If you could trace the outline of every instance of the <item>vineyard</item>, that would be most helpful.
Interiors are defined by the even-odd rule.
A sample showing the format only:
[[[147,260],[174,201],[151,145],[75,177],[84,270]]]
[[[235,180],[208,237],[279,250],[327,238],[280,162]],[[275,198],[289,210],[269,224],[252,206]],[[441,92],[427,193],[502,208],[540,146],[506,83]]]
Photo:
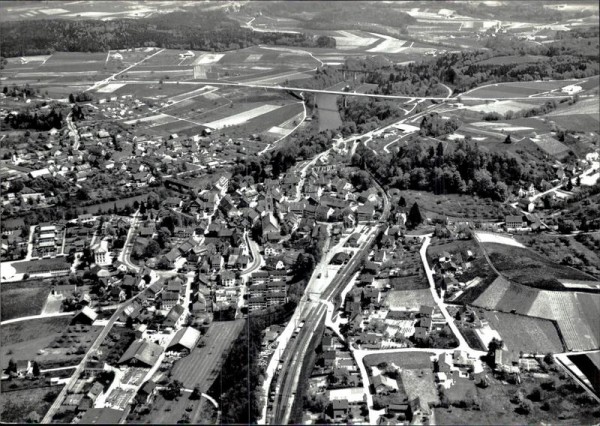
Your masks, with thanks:
[[[586,350],[597,349],[600,344],[600,330],[597,317],[600,307],[600,295],[574,292],[538,290],[510,282],[502,278],[498,278],[475,301],[473,305],[492,310],[516,313],[533,317],[543,318],[556,321],[564,339],[566,345],[569,350]]]

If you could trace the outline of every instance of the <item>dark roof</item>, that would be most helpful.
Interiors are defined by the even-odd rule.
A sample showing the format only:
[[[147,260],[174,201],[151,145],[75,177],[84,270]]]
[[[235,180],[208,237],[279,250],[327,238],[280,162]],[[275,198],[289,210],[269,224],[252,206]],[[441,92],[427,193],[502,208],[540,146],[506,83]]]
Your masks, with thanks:
[[[149,366],[153,366],[156,362],[163,351],[162,347],[152,342],[141,339],[138,339],[133,342],[120,359],[119,364],[131,361],[131,360],[135,359]]]

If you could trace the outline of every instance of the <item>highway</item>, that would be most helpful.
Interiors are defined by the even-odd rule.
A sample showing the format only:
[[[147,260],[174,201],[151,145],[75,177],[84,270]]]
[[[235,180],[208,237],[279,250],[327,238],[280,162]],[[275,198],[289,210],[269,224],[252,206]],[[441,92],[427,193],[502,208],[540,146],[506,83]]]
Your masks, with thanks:
[[[164,80],[162,84],[195,85],[204,85],[254,88],[258,89],[314,93],[331,94],[336,95],[399,100],[431,100],[441,102],[455,102],[457,98],[451,97],[422,96],[402,95],[389,95],[369,93],[346,92],[337,90],[313,89],[299,87],[263,84],[257,84],[238,82],[227,82],[216,80],[175,81],[174,81]],[[479,101],[483,102],[487,101],[508,100],[532,100],[530,96],[512,97],[472,97],[463,95],[459,95],[462,101]],[[126,84],[158,84],[160,80],[119,80],[119,83]],[[564,94],[562,95],[554,95],[541,97],[532,99],[546,100],[557,99],[567,99],[572,97],[572,95]]]

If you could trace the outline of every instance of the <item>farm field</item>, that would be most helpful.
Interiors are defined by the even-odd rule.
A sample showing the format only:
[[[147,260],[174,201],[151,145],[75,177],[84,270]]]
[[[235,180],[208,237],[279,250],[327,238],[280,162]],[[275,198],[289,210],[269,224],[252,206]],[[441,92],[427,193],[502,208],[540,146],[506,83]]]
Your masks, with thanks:
[[[570,267],[557,264],[532,250],[527,248],[523,248],[494,243],[484,243],[484,247],[495,267],[509,279],[513,280],[517,283],[542,289],[564,289],[559,279],[584,280],[593,281],[593,277],[578,270]]]
[[[431,356],[434,354],[423,350],[423,352],[391,353],[373,354],[366,356],[363,360],[368,370],[369,367],[376,366],[383,362],[394,365],[403,369],[430,369],[432,366]]]
[[[209,389],[216,378],[219,374],[219,370],[222,362],[226,357],[226,353],[241,331],[244,321],[230,321],[226,322],[214,322],[210,327],[207,334],[201,338],[206,344],[202,347],[195,347],[190,354],[176,363],[172,371],[174,380],[180,380],[186,388],[192,388],[197,385],[202,389]]]
[[[546,353],[550,352],[555,353],[563,352],[563,347],[557,329],[553,322],[548,320],[500,312],[494,312],[486,311],[483,316],[489,323],[490,327],[499,333],[508,350],[515,352],[523,351],[528,352]]]
[[[389,292],[383,304],[391,310],[399,310],[418,311],[421,305],[434,306],[435,304],[430,289],[423,289],[421,290],[409,290],[401,291],[393,290]]]
[[[22,424],[31,422],[32,418],[30,417],[33,412],[37,413],[41,420],[58,394],[61,389],[60,385],[51,387],[44,387],[6,392],[2,392],[0,399],[0,420],[4,423],[13,423]]]
[[[30,281],[11,283],[3,283],[0,291],[1,307],[1,320],[4,321],[10,319],[40,314],[50,292],[50,283],[35,280],[37,281]]]
[[[254,118],[258,117],[271,112],[278,109],[280,107],[276,105],[260,105],[242,112],[214,121],[207,123],[206,122],[206,126],[214,129],[221,129],[227,127],[239,125],[245,123],[250,120]]]
[[[64,316],[62,317],[52,317],[25,321],[4,325],[0,327],[0,342],[1,364],[2,368],[6,368],[8,361],[12,356],[15,360],[26,359],[30,359],[32,355],[45,348],[66,329],[71,320],[71,316]]]
[[[491,310],[495,310],[548,319],[556,321],[568,350],[589,350],[598,348],[600,344],[600,329],[598,325],[597,314],[600,310],[600,294],[562,291],[550,291],[540,290],[509,282],[503,279],[496,279],[472,304]]]

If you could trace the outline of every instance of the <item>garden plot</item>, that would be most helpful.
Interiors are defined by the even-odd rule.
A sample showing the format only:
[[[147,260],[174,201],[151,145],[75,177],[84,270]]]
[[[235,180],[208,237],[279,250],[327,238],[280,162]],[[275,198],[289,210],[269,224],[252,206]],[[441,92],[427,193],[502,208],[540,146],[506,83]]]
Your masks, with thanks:
[[[374,33],[370,33],[379,38],[384,38],[383,42],[368,50],[368,52],[393,53],[399,53],[406,49],[405,45],[407,41],[397,39],[390,36]]]
[[[378,36],[374,37],[362,36],[348,31],[344,31],[340,30],[335,32],[339,35],[333,35],[336,41],[336,48],[340,50],[350,50],[354,49],[368,46],[380,40],[382,38]]]
[[[252,119],[281,108],[281,106],[275,105],[269,105],[267,104],[244,112],[233,115],[229,117],[218,120],[204,124],[208,127],[215,129],[221,129],[226,127],[239,125],[243,124]]]

